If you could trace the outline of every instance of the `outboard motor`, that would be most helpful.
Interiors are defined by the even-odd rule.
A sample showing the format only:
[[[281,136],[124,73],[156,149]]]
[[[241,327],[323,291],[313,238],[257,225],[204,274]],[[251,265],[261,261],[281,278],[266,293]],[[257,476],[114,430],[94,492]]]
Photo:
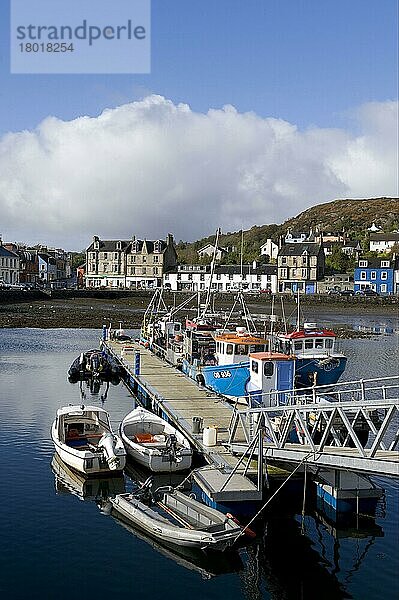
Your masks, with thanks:
[[[118,457],[115,453],[115,443],[114,436],[109,432],[105,432],[99,441],[98,446],[100,448],[102,448],[108,464],[110,470],[118,470],[120,467],[120,462]]]

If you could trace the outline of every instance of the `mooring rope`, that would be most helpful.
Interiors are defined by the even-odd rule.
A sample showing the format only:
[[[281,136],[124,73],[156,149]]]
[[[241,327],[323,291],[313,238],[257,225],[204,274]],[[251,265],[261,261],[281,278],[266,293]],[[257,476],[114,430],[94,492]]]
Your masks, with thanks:
[[[278,493],[287,482],[313,453],[312,451],[306,455],[298,465],[290,474],[285,480],[279,487],[265,503],[255,515],[235,538],[233,543],[237,541],[238,538],[245,534],[245,531],[256,519],[266,507]]]

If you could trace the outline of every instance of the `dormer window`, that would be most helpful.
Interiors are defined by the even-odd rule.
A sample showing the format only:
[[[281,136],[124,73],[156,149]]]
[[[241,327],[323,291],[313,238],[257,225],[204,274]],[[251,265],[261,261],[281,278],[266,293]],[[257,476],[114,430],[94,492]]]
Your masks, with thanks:
[[[135,240],[132,244],[132,252],[133,252],[137,253],[138,251],[138,242],[136,241]]]
[[[123,249],[122,248],[122,242],[120,241],[118,241],[116,245],[116,249],[119,250]]]
[[[386,268],[389,267],[389,261],[387,260],[382,260],[381,262],[381,266],[382,268]]]
[[[363,267],[363,268],[367,267],[368,261],[366,260],[360,260],[359,263],[359,267]]]
[[[154,243],[154,252],[155,252],[159,253],[161,250],[161,244],[160,240],[156,240]]]

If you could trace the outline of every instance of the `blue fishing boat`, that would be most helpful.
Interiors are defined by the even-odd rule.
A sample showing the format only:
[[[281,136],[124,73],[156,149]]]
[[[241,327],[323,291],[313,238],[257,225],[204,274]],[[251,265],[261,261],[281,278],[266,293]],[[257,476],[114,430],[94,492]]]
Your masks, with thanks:
[[[277,350],[286,354],[292,355],[296,357],[295,386],[306,387],[313,385],[329,385],[337,383],[346,368],[347,358],[344,354],[335,350],[336,334],[331,330],[319,327],[314,323],[305,323],[303,328],[297,328],[294,332],[277,335]]]

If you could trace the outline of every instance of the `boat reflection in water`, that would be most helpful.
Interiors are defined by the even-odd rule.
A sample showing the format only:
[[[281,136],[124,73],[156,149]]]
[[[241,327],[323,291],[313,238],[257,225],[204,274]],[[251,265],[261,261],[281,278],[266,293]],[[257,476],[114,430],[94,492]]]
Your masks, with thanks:
[[[81,500],[91,500],[95,501],[99,499],[105,500],[109,497],[121,493],[125,493],[125,481],[123,476],[119,476],[92,478],[87,478],[71,469],[61,460],[57,454],[54,454],[51,465],[55,478],[55,489],[57,494],[72,494],[76,496]]]
[[[209,579],[224,574],[236,572],[242,570],[243,566],[239,553],[235,550],[226,550],[222,552],[207,550],[203,550],[163,543],[154,539],[141,530],[133,526],[129,523],[118,513],[112,510],[111,515],[115,522],[137,538],[144,541],[148,544],[155,550],[185,568],[199,573],[205,579]]]

